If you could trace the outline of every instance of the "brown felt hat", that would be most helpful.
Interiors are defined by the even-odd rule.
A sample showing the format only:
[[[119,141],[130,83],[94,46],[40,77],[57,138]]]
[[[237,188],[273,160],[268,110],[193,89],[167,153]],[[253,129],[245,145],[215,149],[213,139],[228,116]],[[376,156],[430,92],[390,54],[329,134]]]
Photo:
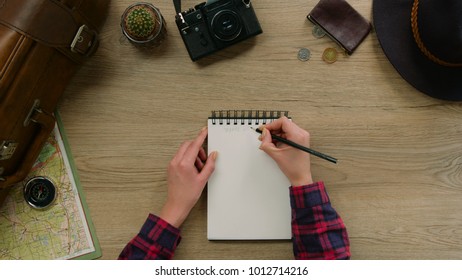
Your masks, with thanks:
[[[403,78],[418,90],[434,98],[457,101],[462,101],[462,0],[373,0],[373,21],[379,41],[388,59]]]

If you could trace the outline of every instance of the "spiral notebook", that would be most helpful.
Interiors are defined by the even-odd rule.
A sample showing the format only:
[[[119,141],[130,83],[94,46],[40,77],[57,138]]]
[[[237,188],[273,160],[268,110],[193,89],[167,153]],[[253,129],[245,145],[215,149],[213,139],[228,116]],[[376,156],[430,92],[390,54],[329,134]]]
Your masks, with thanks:
[[[259,134],[253,130],[261,125],[272,121],[283,115],[288,116],[288,112],[276,111],[213,111],[208,120],[208,152],[218,151],[215,170],[208,182],[207,197],[207,228],[209,240],[254,240],[291,239],[291,212],[289,194],[290,183],[274,161],[264,152],[258,148],[261,142],[258,140]]]

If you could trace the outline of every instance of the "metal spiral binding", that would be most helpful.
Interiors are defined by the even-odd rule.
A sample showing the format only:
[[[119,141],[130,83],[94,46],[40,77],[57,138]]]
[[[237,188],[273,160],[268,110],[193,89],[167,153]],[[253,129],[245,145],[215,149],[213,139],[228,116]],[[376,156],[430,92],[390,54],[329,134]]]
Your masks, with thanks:
[[[272,121],[279,118],[283,116],[289,117],[289,111],[273,110],[215,110],[211,112],[211,117],[208,118],[212,120],[213,125],[219,124],[220,125],[235,125],[239,124],[243,125],[246,123],[250,125],[252,124],[256,125],[265,124],[269,121]]]

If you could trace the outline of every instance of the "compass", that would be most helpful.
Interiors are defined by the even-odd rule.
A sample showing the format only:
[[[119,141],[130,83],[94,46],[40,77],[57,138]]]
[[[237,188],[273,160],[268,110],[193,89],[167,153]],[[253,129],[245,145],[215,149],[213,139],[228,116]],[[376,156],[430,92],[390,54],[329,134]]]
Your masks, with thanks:
[[[24,190],[24,197],[28,204],[32,207],[36,209],[44,209],[50,206],[54,201],[56,197],[57,193],[56,188],[53,182],[49,178],[43,177],[34,177],[28,181],[25,185]]]

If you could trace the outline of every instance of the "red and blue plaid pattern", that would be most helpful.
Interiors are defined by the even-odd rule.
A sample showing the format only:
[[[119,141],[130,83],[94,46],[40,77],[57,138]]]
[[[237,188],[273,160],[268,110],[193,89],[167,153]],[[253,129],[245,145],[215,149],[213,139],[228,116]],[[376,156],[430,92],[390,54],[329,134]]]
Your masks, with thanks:
[[[180,230],[174,227],[162,219],[154,215],[150,214],[145,222],[138,235],[133,238],[126,246],[120,254],[119,259],[137,259],[141,260],[156,259],[172,259],[175,250],[181,239]]]
[[[294,255],[296,259],[350,259],[350,254],[349,241],[347,232],[344,223],[333,207],[332,207],[323,182],[319,182],[306,186],[290,187],[290,196],[292,211],[292,235]]]
[[[292,210],[292,236],[294,255],[296,259],[349,259],[350,255],[349,240],[344,223],[330,203],[330,201],[322,181],[310,185],[294,187],[290,187],[290,199]],[[181,239],[180,234],[180,230],[172,226],[165,221],[158,217],[150,214],[138,235],[133,238],[126,246],[120,254],[119,259],[171,259]]]

